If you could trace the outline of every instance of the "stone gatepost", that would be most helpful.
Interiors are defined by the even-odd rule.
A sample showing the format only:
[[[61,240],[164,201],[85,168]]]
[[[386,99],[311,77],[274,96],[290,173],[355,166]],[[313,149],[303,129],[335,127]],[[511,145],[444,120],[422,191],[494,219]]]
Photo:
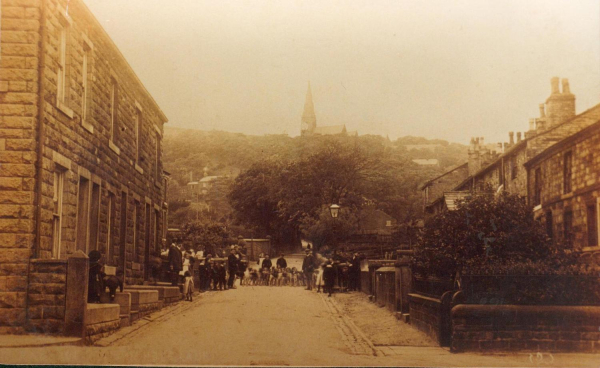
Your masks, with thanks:
[[[396,304],[398,312],[400,312],[404,320],[408,322],[409,304],[409,293],[411,292],[412,276],[410,262],[413,255],[413,251],[407,250],[402,250],[398,251],[398,261],[395,263],[396,275]]]
[[[66,306],[65,315],[65,335],[70,336],[85,337],[85,321],[87,305],[88,292],[89,264],[88,256],[80,250],[79,250],[68,258],[67,263],[66,298],[65,302]]]

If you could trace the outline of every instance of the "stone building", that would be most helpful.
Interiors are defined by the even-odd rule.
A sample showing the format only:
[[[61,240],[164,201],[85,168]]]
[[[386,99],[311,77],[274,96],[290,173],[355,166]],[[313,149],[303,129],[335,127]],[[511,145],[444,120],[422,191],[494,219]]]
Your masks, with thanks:
[[[429,180],[420,187],[423,195],[423,204],[426,214],[432,214],[437,213],[444,208],[443,197],[444,193],[452,190],[455,186],[464,181],[464,180],[468,175],[468,163],[464,163],[450,170],[439,176]]]
[[[598,241],[600,184],[600,118],[596,123],[556,143],[524,164],[527,171],[528,193],[528,202],[534,206],[534,216],[545,222],[548,235],[563,243],[566,247],[583,251],[591,263],[600,264],[600,245]]]
[[[523,164],[548,147],[560,140],[571,135],[592,124],[600,118],[600,104],[595,106],[580,114],[576,115],[575,108],[575,97],[570,91],[568,79],[562,79],[562,92],[559,88],[559,78],[555,77],[551,79],[551,93],[544,104],[539,105],[540,115],[537,119],[529,119],[529,130],[523,134],[517,133],[509,132],[509,141],[499,145],[496,152],[490,151],[489,148],[483,147],[483,138],[472,138],[469,153],[469,178],[454,189],[459,190],[481,190],[485,188],[495,190],[503,190],[523,196],[527,196],[526,170]]]
[[[562,79],[562,92],[559,87],[559,78],[555,77],[551,79],[551,93],[544,104],[539,105],[540,117],[529,120],[529,130],[523,134],[517,131],[515,140],[515,132],[509,132],[509,142],[498,143],[497,150],[491,150],[489,145],[485,145],[483,137],[472,138],[470,143],[468,163],[468,176],[460,183],[450,190],[455,197],[460,192],[467,192],[487,190],[498,191],[506,191],[523,196],[527,196],[527,172],[524,164],[555,143],[586,128],[600,119],[600,104],[593,107],[576,116],[575,109],[575,96],[571,93],[568,79]],[[422,190],[431,190],[428,186]],[[437,200],[431,197],[431,201]]]
[[[58,319],[65,314],[64,296],[51,291],[52,287],[65,282],[64,275],[52,273],[64,269],[63,261],[80,251],[87,254],[92,250],[100,250],[106,263],[124,271],[127,284],[140,284],[147,278],[149,256],[152,249],[158,249],[164,236],[166,216],[165,192],[166,180],[163,174],[162,155],[163,126],[167,118],[93,15],[81,0],[3,0],[1,4],[0,109],[0,332],[23,325],[36,315],[54,315]],[[56,260],[56,266],[43,266],[47,273],[38,273],[36,266],[42,260]]]

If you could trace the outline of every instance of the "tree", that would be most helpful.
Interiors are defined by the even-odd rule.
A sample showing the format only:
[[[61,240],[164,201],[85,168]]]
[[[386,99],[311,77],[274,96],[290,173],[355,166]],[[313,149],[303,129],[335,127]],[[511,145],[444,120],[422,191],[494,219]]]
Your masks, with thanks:
[[[417,248],[414,263],[414,269],[418,274],[452,278],[466,268],[505,265],[527,262],[561,260],[565,263],[574,262],[573,257],[566,254],[561,246],[548,237],[542,224],[533,218],[532,211],[523,197],[504,193],[496,197],[489,194],[474,195],[470,198],[459,203],[456,210],[443,212],[429,219],[426,224]]]

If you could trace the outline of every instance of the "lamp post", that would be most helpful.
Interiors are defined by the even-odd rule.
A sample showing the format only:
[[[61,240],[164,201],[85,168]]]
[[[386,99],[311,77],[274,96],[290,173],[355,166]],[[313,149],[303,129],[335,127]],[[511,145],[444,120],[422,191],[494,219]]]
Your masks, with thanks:
[[[329,206],[329,208],[331,216],[334,220],[333,227],[334,242],[336,247],[337,247],[337,220],[340,210],[340,206],[336,204],[333,204]]]

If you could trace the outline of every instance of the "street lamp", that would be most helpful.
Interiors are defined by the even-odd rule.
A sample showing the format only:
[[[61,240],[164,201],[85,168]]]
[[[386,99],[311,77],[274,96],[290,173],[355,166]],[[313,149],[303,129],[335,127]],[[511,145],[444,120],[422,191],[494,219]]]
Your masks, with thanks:
[[[332,218],[337,218],[339,214],[340,208],[340,206],[336,204],[332,204],[329,208]]]

